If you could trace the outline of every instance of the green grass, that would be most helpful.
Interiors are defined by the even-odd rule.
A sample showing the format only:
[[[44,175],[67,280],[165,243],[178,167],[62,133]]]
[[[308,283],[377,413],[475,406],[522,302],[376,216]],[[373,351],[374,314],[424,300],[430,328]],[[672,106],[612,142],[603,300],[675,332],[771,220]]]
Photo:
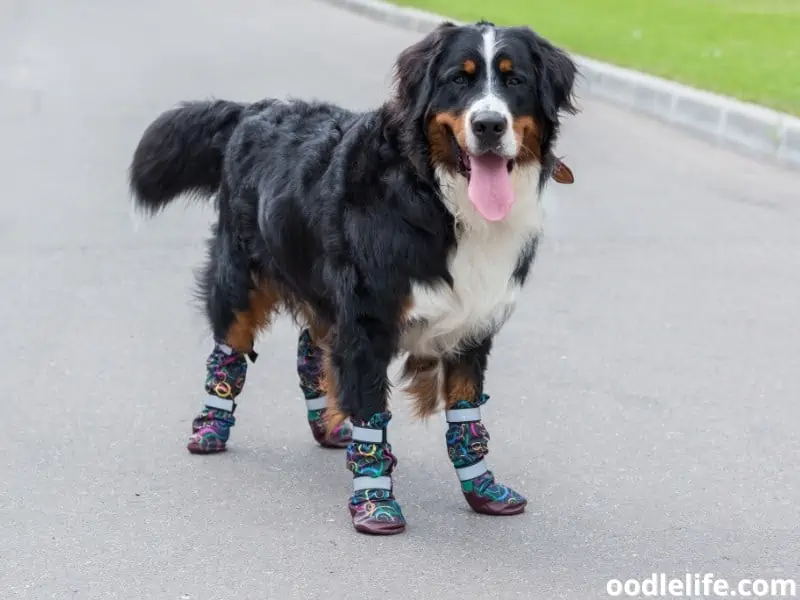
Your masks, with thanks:
[[[555,43],[575,53],[639,70],[693,86],[800,115],[800,0],[395,0],[395,3],[418,7],[466,21],[484,18],[499,24],[526,24]]]

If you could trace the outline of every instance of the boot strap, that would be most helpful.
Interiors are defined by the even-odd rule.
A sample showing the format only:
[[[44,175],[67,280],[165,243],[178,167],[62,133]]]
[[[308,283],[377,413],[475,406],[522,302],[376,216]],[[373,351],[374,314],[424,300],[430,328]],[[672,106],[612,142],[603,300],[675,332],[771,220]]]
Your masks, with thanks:
[[[389,476],[380,476],[376,477],[364,476],[361,476],[353,478],[353,486],[355,492],[369,489],[371,490],[376,489],[392,490],[392,478]]]
[[[386,443],[387,440],[386,429],[376,429],[353,425],[351,436],[353,442],[360,443],[366,443],[373,444]]]
[[[222,410],[232,413],[235,411],[236,405],[234,401],[213,396],[209,395],[205,401],[205,406],[208,408]]]
[[[309,399],[305,400],[306,404],[307,410],[311,411],[316,410],[321,410],[327,408],[328,404],[327,396],[324,395],[317,398]]]
[[[229,345],[223,342],[217,341],[216,344],[217,348],[221,350],[225,354],[229,356],[235,353],[233,348]],[[254,349],[252,349],[244,354],[250,359],[251,363],[255,363],[259,355]]]
[[[469,481],[485,473],[489,470],[484,460],[482,459],[472,465],[460,468],[455,468],[460,481]]]
[[[473,408],[445,410],[446,421],[449,423],[460,423],[480,421],[481,419],[481,411],[479,407]]]

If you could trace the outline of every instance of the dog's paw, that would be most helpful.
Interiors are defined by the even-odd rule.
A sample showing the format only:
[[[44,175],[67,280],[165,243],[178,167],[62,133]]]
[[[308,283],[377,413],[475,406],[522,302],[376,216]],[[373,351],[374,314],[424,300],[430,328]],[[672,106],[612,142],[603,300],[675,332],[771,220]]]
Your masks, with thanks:
[[[356,504],[351,501],[349,507],[355,529],[361,533],[376,535],[391,535],[400,533],[405,530],[406,522],[400,506],[394,498],[390,497],[384,500],[370,500]]]
[[[462,491],[470,507],[476,512],[483,514],[498,516],[506,516],[518,514],[524,511],[527,501],[523,496],[511,488],[496,482],[490,470],[474,479],[462,482]]]

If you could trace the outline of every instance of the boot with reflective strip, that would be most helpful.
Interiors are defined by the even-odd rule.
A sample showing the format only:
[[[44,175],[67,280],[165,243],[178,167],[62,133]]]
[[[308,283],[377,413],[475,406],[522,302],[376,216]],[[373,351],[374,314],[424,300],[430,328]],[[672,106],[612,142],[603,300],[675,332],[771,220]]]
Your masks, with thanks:
[[[402,532],[405,528],[406,522],[401,509],[393,495],[392,474],[397,462],[386,437],[386,428],[392,416],[389,411],[374,415],[367,421],[353,421],[352,440],[347,451],[347,467],[353,474],[353,494],[348,505],[355,529],[362,533],[381,535],[390,535]]]
[[[490,399],[485,393],[475,400],[460,400],[445,413],[448,428],[446,434],[446,441],[449,457],[456,470],[464,496],[471,508],[478,513],[493,515],[513,515],[523,512],[527,502],[525,498],[508,486],[497,483],[484,458],[488,453],[489,434],[482,422],[480,407]]]
[[[207,370],[205,389],[208,395],[205,400],[205,406],[192,422],[192,431],[187,448],[192,454],[211,454],[225,451],[231,428],[235,425],[235,399],[241,392],[245,384],[247,368],[247,356],[222,343],[217,342],[206,362]]]
[[[345,422],[337,426],[327,433],[324,421],[327,410],[327,398],[320,389],[320,384],[322,373],[322,351],[312,340],[310,332],[307,328],[301,331],[298,341],[297,356],[297,372],[300,383],[300,387],[305,399],[307,414],[307,419],[314,438],[321,446],[331,448],[346,448],[351,440],[349,423]]]

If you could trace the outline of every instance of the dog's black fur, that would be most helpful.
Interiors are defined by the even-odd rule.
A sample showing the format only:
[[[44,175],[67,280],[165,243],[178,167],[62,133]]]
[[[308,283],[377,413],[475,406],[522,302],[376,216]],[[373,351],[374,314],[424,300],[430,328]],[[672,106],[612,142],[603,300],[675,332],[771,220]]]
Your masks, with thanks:
[[[432,116],[444,111],[461,112],[470,100],[471,88],[458,73],[465,54],[470,54],[483,23],[468,28],[445,24],[400,55],[397,65],[397,88],[394,97],[375,111],[355,112],[323,102],[265,100],[254,104],[215,101],[187,103],[158,117],[144,133],[133,158],[129,179],[139,207],[155,213],[181,194],[216,195],[219,219],[210,242],[208,262],[199,283],[214,336],[223,341],[239,315],[250,310],[254,291],[266,286],[290,309],[311,317],[326,330],[338,400],[342,413],[364,419],[386,409],[388,365],[398,351],[402,315],[414,282],[452,282],[447,259],[457,243],[455,219],[442,202],[434,170],[437,164],[456,170],[458,149],[436,147],[429,128]],[[508,81],[506,98],[515,114],[533,117],[539,133],[537,156],[543,167],[540,185],[544,185],[556,163],[552,148],[558,133],[559,111],[572,111],[571,94],[576,69],[567,56],[527,28],[507,28],[501,35],[518,70],[515,81]],[[454,368],[466,368],[481,386],[492,337],[457,358],[450,358]],[[535,242],[520,257],[515,276],[524,281],[535,252]]]

